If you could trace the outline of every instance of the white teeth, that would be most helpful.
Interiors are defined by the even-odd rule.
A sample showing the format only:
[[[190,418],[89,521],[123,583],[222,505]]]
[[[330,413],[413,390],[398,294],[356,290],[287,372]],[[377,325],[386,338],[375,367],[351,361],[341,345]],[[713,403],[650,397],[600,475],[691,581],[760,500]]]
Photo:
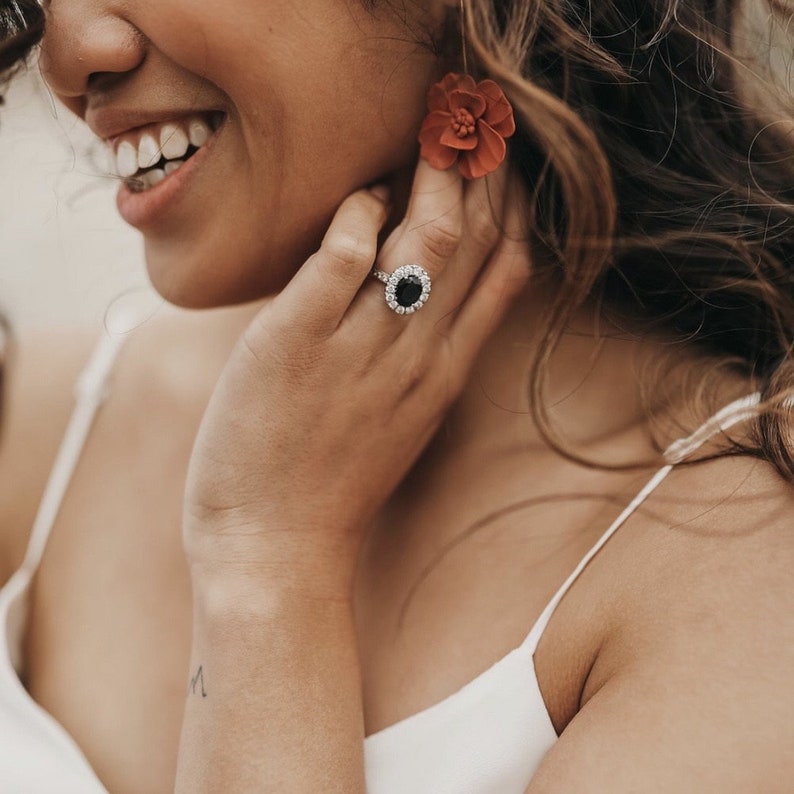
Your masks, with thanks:
[[[199,117],[195,116],[180,122],[169,122],[161,125],[158,131],[154,126],[140,136],[136,146],[132,137],[121,141],[112,156],[116,173],[123,179],[133,176],[140,170],[147,171],[139,177],[142,189],[153,186],[181,167],[191,145],[196,148],[201,148],[212,135],[212,128],[208,122]],[[167,161],[163,167],[148,171],[158,164],[162,158]]]
[[[211,129],[202,119],[193,119],[189,124],[189,142],[195,147],[199,148],[208,140],[211,134]]]
[[[152,169],[142,176],[142,178],[146,183],[148,187],[153,187],[165,179],[166,175],[165,171],[161,169]]]
[[[123,141],[119,146],[116,153],[116,169],[119,177],[126,178],[136,173],[138,169],[138,154],[136,149],[132,144],[127,141]]]
[[[158,141],[150,134],[146,133],[141,138],[138,145],[138,164],[140,168],[148,168],[159,162],[161,155],[160,147]]]
[[[187,152],[190,142],[188,135],[182,127],[172,123],[168,123],[163,126],[160,133],[160,145],[162,154],[166,159],[171,160],[183,157]]]
[[[165,175],[169,175],[179,169],[183,165],[185,161],[181,160],[174,160],[166,163],[164,167],[164,171]]]

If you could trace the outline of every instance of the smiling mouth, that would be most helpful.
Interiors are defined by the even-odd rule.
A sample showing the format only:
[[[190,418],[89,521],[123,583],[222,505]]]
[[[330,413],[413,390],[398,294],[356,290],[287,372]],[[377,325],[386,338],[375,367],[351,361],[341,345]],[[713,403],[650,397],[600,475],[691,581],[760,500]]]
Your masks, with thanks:
[[[151,189],[180,168],[200,150],[220,127],[225,117],[223,112],[210,112],[140,128],[119,137],[113,143],[114,170],[131,192],[138,193]]]

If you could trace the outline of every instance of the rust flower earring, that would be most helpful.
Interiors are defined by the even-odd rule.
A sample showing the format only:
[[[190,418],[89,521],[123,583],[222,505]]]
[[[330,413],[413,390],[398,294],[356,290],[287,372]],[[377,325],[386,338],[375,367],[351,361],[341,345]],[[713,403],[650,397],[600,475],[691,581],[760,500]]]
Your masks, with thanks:
[[[487,79],[477,82],[468,74],[448,73],[442,80],[431,87],[428,93],[428,113],[422,125],[419,136],[420,155],[436,169],[445,170],[456,164],[463,178],[475,179],[493,172],[506,157],[506,139],[515,133],[515,122],[512,107],[501,89],[493,80]],[[461,20],[464,72],[467,72],[464,6],[461,0]]]

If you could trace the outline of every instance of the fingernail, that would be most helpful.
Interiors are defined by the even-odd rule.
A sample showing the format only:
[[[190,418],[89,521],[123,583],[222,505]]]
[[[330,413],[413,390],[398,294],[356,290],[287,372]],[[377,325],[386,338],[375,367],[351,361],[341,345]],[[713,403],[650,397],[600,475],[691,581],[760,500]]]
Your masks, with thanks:
[[[377,198],[385,204],[389,203],[391,195],[391,190],[386,184],[378,184],[370,188],[370,192]]]

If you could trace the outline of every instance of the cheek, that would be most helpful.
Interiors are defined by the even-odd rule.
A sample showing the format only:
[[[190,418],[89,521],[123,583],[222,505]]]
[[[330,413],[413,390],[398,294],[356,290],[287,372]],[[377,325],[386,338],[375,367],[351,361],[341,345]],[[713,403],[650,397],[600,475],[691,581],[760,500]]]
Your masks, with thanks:
[[[351,192],[410,164],[416,156],[418,131],[426,111],[426,89],[434,74],[435,62],[431,55],[412,53],[411,57],[400,51],[370,52],[373,43],[367,41],[366,46],[351,47],[342,68],[320,63],[309,70],[283,74],[276,87],[278,112],[274,115],[267,110],[257,117],[257,109],[251,106],[249,118],[257,118],[258,127],[250,148],[252,159],[279,173],[281,200],[297,213],[317,210],[322,217]],[[272,163],[274,150],[279,155],[278,163]]]
[[[292,52],[290,42],[303,39],[279,34],[277,19],[251,43],[241,43],[239,26],[235,27],[234,47],[229,29],[214,31],[210,47],[198,48],[185,31],[162,46],[167,56],[221,90],[229,99],[229,144],[224,153],[224,171],[217,175],[217,194],[204,196],[192,217],[181,217],[168,229],[147,237],[147,257],[152,281],[165,298],[182,305],[201,307],[252,300],[280,290],[318,244],[336,208],[348,194],[411,163],[417,150],[416,135],[425,111],[426,86],[434,79],[435,59],[402,36],[384,36],[354,28],[336,32],[320,29],[323,36]]]

